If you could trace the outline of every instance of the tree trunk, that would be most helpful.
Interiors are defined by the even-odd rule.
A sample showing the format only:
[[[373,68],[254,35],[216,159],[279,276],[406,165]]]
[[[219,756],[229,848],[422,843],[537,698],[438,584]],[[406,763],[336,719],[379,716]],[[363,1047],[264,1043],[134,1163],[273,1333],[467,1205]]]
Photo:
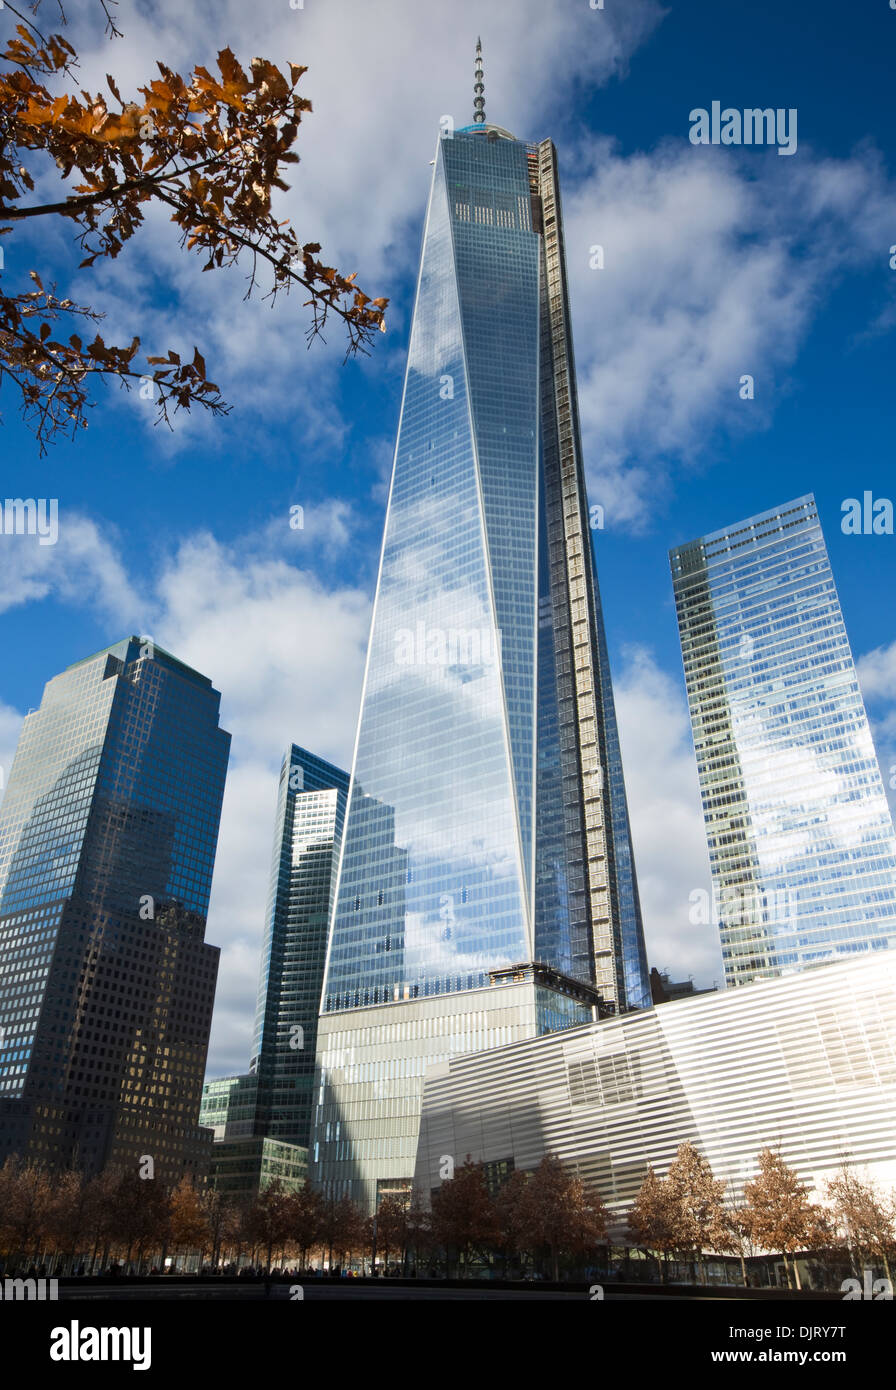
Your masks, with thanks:
[[[788,1289],[793,1289],[793,1284],[790,1272],[790,1267],[787,1258],[786,1252],[782,1251],[782,1258],[784,1263]]]

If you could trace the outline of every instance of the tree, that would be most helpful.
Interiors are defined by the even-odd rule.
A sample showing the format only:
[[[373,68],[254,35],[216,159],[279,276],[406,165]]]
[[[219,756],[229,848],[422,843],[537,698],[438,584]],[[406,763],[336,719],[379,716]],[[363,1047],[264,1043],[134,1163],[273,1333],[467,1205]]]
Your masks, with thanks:
[[[36,1165],[9,1157],[0,1171],[0,1246],[14,1267],[30,1256],[35,1258],[42,1245],[48,1228],[52,1196],[51,1182],[45,1171]]]
[[[185,1254],[191,1251],[198,1251],[200,1270],[203,1252],[209,1240],[209,1224],[206,1210],[201,1196],[196,1190],[189,1178],[184,1176],[169,1197],[169,1239],[174,1251],[182,1250]]]
[[[396,1196],[385,1196],[379,1204],[375,1219],[375,1234],[376,1250],[383,1255],[384,1272],[388,1274],[389,1253],[403,1250],[407,1232],[407,1214],[405,1204]]]
[[[750,1283],[746,1263],[746,1258],[755,1255],[755,1245],[752,1232],[752,1223],[749,1210],[732,1200],[725,1208],[723,1215],[723,1224],[716,1248],[725,1252],[736,1254],[740,1262],[743,1283],[746,1288]]]
[[[513,1255],[521,1258],[529,1248],[527,1243],[532,1233],[527,1227],[524,1195],[530,1176],[524,1169],[514,1169],[500,1188],[495,1197],[494,1204],[497,1231],[496,1246],[503,1254],[505,1276],[508,1260]]]
[[[336,1254],[338,1263],[342,1269],[355,1250],[362,1246],[365,1240],[364,1219],[361,1210],[351,1198],[345,1196],[334,1204],[332,1214],[332,1247]]]
[[[93,1274],[101,1251],[101,1268],[105,1263],[111,1241],[116,1193],[120,1176],[118,1170],[109,1168],[95,1176],[88,1183],[86,1199],[87,1228],[85,1250],[92,1245],[92,1250],[88,1273]]]
[[[766,1147],[758,1156],[759,1175],[744,1186],[747,1217],[753,1239],[768,1251],[781,1251],[789,1288],[793,1284],[788,1257],[809,1248],[821,1225],[819,1209],[809,1201],[809,1188],[800,1182],[795,1171],[786,1165],[778,1153]],[[802,1288],[795,1258],[793,1264],[796,1288]]]
[[[450,1251],[455,1250],[458,1262],[466,1269],[473,1250],[485,1251],[491,1248],[499,1237],[495,1209],[486,1182],[484,1164],[473,1162],[468,1154],[466,1161],[455,1170],[454,1177],[444,1182],[432,1197],[432,1220],[434,1236],[446,1250],[446,1256],[450,1264]]]
[[[433,1242],[431,1212],[420,1190],[415,1187],[412,1192],[405,1220],[406,1233],[405,1240],[407,1253],[413,1252],[414,1267],[415,1272],[419,1271],[421,1253],[427,1253],[431,1250]]]
[[[152,1178],[144,1179],[131,1169],[114,1170],[109,1191],[108,1238],[122,1256],[126,1267],[134,1257],[139,1268],[145,1254],[153,1249],[159,1250],[166,1241],[168,1233],[168,1196],[163,1185]]]
[[[235,1213],[235,1203],[231,1197],[209,1186],[200,1196],[200,1207],[205,1222],[211,1254],[211,1267],[214,1271],[218,1266],[221,1256],[222,1249],[231,1236],[233,1230]]]
[[[300,1266],[303,1270],[307,1267],[309,1252],[321,1238],[323,1223],[323,1203],[318,1191],[306,1186],[289,1194],[287,1209],[287,1220],[288,1240],[299,1250]]]
[[[62,1258],[62,1272],[70,1274],[76,1253],[84,1247],[91,1224],[91,1202],[90,1185],[80,1171],[72,1170],[56,1175],[50,1196],[47,1224],[47,1235],[49,1244]]]
[[[291,1206],[288,1193],[284,1190],[280,1181],[276,1179],[260,1192],[248,1208],[246,1219],[248,1236],[253,1249],[261,1248],[265,1255],[265,1270],[270,1273],[273,1251],[282,1248],[289,1241]]]
[[[587,1191],[579,1178],[567,1172],[556,1155],[547,1154],[519,1190],[516,1223],[517,1239],[523,1247],[534,1251],[547,1250],[551,1261],[554,1282],[559,1281],[559,1261],[561,1253],[580,1254],[592,1249],[607,1236],[607,1212],[600,1195]]]
[[[845,1166],[836,1177],[827,1183],[826,1194],[832,1205],[834,1221],[842,1234],[856,1272],[861,1279],[864,1267],[876,1260],[882,1262],[887,1279],[891,1278],[889,1261],[896,1245],[896,1211],[892,1199],[885,1198],[872,1182],[865,1182]]]
[[[661,1256],[660,1273],[661,1282],[665,1280],[665,1262],[671,1252],[679,1247],[678,1216],[670,1185],[667,1180],[659,1178],[653,1167],[649,1166],[634,1202],[629,1211],[627,1221],[629,1234],[636,1245]]]
[[[714,1178],[709,1162],[690,1141],[685,1141],[679,1147],[669,1170],[667,1180],[675,1232],[676,1250],[690,1263],[692,1270],[699,1263],[702,1273],[702,1258],[704,1250],[725,1248],[728,1242],[725,1220],[724,1199],[725,1183]]]
[[[187,80],[159,62],[159,76],[138,89],[140,100],[123,98],[112,75],[106,77],[110,95],[64,89],[79,61],[72,45],[59,33],[46,37],[26,19],[1,55],[10,68],[0,74],[0,237],[32,219],[62,217],[73,225],[85,267],[117,255],[141,227],[150,204],[165,206],[180,234],[181,247],[205,256],[204,271],[249,261],[248,298],[263,266],[270,277],[268,299],[301,286],[310,309],[309,342],[321,333],[331,314],[342,320],[348,336],[347,355],[366,350],[376,330],[384,330],[385,298],[371,299],[347,276],[318,259],[319,243],[302,243],[291,225],[274,217],[273,190],[288,190],[282,173],[299,158],[292,148],[310,102],[295,91],[306,68],[289,62],[287,75],[266,59],[254,58],[247,73],[228,47],[217,54],[218,76],[198,65]],[[107,344],[97,331],[90,342],[73,330],[80,320],[92,334],[103,314],[45,287],[38,271],[30,270],[31,285],[16,294],[0,294],[0,387],[5,377],[18,389],[21,412],[44,452],[52,436],[86,427],[91,387],[95,378],[115,379],[129,390],[135,379],[158,405],[159,417],[170,424],[169,411],[200,405],[218,415],[229,410],[198,349],[185,363],[175,351],[141,359],[139,335],[126,346]],[[62,183],[79,178],[66,196],[46,203],[25,202],[46,155],[55,162]]]

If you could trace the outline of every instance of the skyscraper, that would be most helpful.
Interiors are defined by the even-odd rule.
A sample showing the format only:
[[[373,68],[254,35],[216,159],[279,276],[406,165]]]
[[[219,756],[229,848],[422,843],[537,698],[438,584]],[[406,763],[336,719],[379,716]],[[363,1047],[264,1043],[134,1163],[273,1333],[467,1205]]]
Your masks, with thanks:
[[[335,892],[336,869],[344,824],[349,774],[294,744],[285,755],[281,769],[273,859],[250,1071],[258,1076],[258,1133],[307,1148],[310,1136],[317,1025],[329,926]]]
[[[197,1126],[219,951],[203,941],[231,735],[218,727],[219,696],[209,680],[145,639],[130,637],[67,669],[47,684],[40,708],[26,717],[0,815],[0,1160],[13,1153],[56,1167],[81,1166],[90,1172],[151,1157],[157,1178],[204,1177],[210,1137]]]
[[[249,1194],[264,1186],[267,1177],[275,1173],[285,1182],[294,1171],[304,1175],[312,1118],[315,1047],[329,923],[335,892],[336,870],[344,825],[349,779],[348,774],[293,743],[284,756],[280,773],[271,875],[259,979],[253,1049],[249,1074],[209,1080],[204,1086],[201,1120],[214,1129],[213,1176],[217,1188]]]
[[[319,1040],[320,1086],[311,1171],[319,1182],[373,1204],[378,1193],[407,1186],[413,1172],[423,1070],[453,1052],[488,1046],[651,1002],[585,484],[577,407],[556,157],[551,141],[531,146],[485,121],[481,58],[477,54],[475,123],[439,139],[427,216],[327,967]]]
[[[727,982],[734,985],[787,973],[864,951],[896,945],[896,839],[813,496],[809,495],[671,550],[673,580]]]

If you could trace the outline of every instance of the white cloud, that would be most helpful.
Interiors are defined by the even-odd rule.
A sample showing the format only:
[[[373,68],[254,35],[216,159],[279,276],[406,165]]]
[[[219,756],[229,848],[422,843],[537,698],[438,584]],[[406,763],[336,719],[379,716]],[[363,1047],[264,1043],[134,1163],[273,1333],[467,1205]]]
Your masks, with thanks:
[[[623,158],[606,139],[563,151],[566,229],[583,417],[593,499],[605,505],[608,525],[640,525],[673,482],[676,460],[697,461],[715,430],[763,426],[825,290],[843,268],[872,262],[892,240],[896,203],[879,159],[867,148],[842,161],[819,159],[804,145],[794,161],[691,148],[682,112],[682,141]],[[163,0],[126,15],[126,42],[108,43],[90,13],[80,79],[95,89],[111,67],[127,96],[151,76],[155,56],[184,71],[228,42],[245,62],[255,53],[311,65],[302,87],[314,102],[297,144],[302,157],[281,211],[372,293],[394,294],[394,283],[415,269],[439,117],[467,120],[471,103],[472,39],[484,22],[488,116],[529,139],[552,133],[558,71],[573,91],[619,76],[661,15],[651,0],[593,11],[584,3],[557,8],[547,24],[541,0],[495,0],[484,17],[478,0],[458,0],[450,9],[391,0],[307,0],[304,9],[218,0],[185,5]],[[215,1070],[246,1065],[271,849],[276,770],[285,745],[292,739],[348,766],[371,610],[367,592],[324,587],[310,570],[311,560],[339,555],[351,538],[353,518],[343,502],[307,508],[305,533],[290,537],[285,518],[229,547],[204,533],[181,542],[143,597],[132,586],[116,534],[62,512],[59,546],[0,552],[0,608],[48,597],[93,603],[119,632],[136,626],[209,675],[224,694],[222,721],[235,734],[207,938],[224,947],[211,1063]],[[344,450],[349,429],[333,402],[341,335],[333,330],[329,349],[306,356],[300,295],[271,311],[259,301],[244,305],[241,271],[201,275],[199,261],[176,251],[177,237],[163,214],[157,212],[118,260],[79,277],[73,291],[108,308],[106,339],[128,341],[138,320],[146,346],[200,346],[228,400],[257,402],[333,452]],[[715,930],[688,925],[688,894],[709,884],[709,866],[687,712],[680,687],[643,651],[631,653],[616,690],[650,962],[709,981],[722,977]],[[364,371],[401,373],[407,329],[395,305],[382,349]],[[890,698],[896,687],[896,647],[864,659],[861,676]],[[160,451],[180,448],[209,422],[180,416],[176,438],[156,432]],[[736,382],[745,371],[756,376],[757,400],[740,402]],[[18,716],[0,706],[0,752]],[[590,271],[587,257],[594,242],[604,246],[606,269]]]
[[[711,876],[696,764],[686,702],[680,686],[657,666],[654,656],[645,648],[626,648],[623,667],[615,682],[617,715],[649,963],[661,970],[668,968],[674,980],[694,976],[698,984],[724,983],[717,927],[689,924],[690,894],[698,890],[711,891]]]
[[[105,523],[102,532],[94,521],[79,512],[68,512],[62,501],[59,506],[58,539],[56,544],[41,545],[37,536],[7,535],[0,540],[0,612],[50,596],[67,603],[82,603],[86,593],[102,615],[118,626],[131,626],[138,621],[142,606],[140,598],[132,585],[120,556],[121,542],[116,530]]]
[[[183,542],[158,579],[154,637],[211,678],[225,694],[224,712],[237,737],[235,748],[241,757],[250,754],[271,758],[293,739],[328,756],[347,757],[353,738],[370,617],[370,596],[355,589],[328,590],[311,574],[278,559],[246,557],[238,547],[226,547],[205,533]]]
[[[879,700],[896,703],[896,641],[888,646],[875,649],[859,658],[856,666],[861,690],[866,701]]]
[[[678,462],[707,464],[711,442],[720,428],[735,433],[766,426],[820,301],[846,269],[881,261],[896,214],[896,192],[875,152],[862,147],[848,160],[821,159],[801,148],[799,166],[752,152],[744,158],[728,149],[698,149],[668,140],[653,152],[621,157],[610,141],[592,141],[580,148],[576,162],[585,175],[565,197],[566,242],[575,325],[580,402],[592,497],[605,505],[607,524],[644,528],[671,485]],[[754,377],[755,400],[741,400],[739,390],[742,375]],[[591,247],[603,247],[604,269],[591,269]]]

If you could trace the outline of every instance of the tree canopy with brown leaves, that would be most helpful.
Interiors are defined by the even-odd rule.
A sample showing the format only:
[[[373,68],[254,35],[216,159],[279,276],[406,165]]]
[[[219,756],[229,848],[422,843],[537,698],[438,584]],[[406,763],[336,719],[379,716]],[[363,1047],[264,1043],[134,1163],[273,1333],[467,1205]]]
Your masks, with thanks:
[[[384,330],[385,298],[372,299],[355,284],[355,274],[344,275],[319,259],[320,244],[301,241],[290,223],[275,219],[273,193],[289,189],[282,172],[300,158],[293,150],[302,116],[312,108],[296,88],[306,68],[289,62],[287,74],[265,59],[254,57],[247,73],[228,47],[217,54],[217,74],[200,65],[186,79],[159,61],[159,76],[139,88],[139,100],[124,98],[111,74],[105,79],[110,93],[71,90],[78,54],[59,33],[45,37],[28,20],[18,24],[1,57],[9,65],[0,75],[0,238],[37,217],[67,218],[84,253],[81,268],[118,255],[143,225],[147,208],[154,203],[169,208],[183,248],[204,256],[203,271],[248,263],[248,299],[263,269],[270,282],[267,298],[300,286],[307,294],[309,345],[333,315],[342,321],[348,335],[347,356],[367,349],[376,330]],[[0,387],[7,378],[19,391],[21,411],[43,451],[58,431],[73,436],[84,426],[94,378],[114,379],[128,388],[137,379],[170,425],[169,411],[200,405],[218,415],[230,410],[197,347],[188,362],[172,350],[143,358],[138,334],[125,347],[107,343],[95,328],[103,313],[61,294],[32,267],[29,287],[0,295]],[[28,201],[49,168],[45,157],[54,162],[62,185],[79,180],[52,201]],[[80,320],[93,336],[72,331]]]
[[[860,1275],[865,1266],[879,1260],[883,1265],[887,1278],[891,1278],[890,1262],[896,1254],[896,1203],[891,1196],[883,1195],[874,1183],[863,1180],[846,1166],[827,1184],[826,1192],[833,1209],[834,1218],[857,1270]]]
[[[559,1262],[561,1252],[580,1255],[591,1251],[607,1237],[608,1211],[601,1197],[595,1190],[587,1188],[579,1177],[567,1171],[556,1154],[547,1154],[514,1195],[516,1200],[515,1227],[519,1248],[535,1251],[546,1250],[550,1258],[554,1282],[559,1281]]]
[[[669,1168],[667,1180],[672,1207],[675,1214],[676,1246],[679,1253],[693,1266],[702,1264],[703,1251],[724,1249],[730,1239],[726,1227],[724,1201],[725,1183],[714,1177],[708,1159],[689,1141],[684,1141],[678,1148],[675,1158]]]
[[[758,1156],[759,1174],[744,1185],[744,1195],[753,1239],[768,1251],[781,1251],[789,1284],[791,1273],[788,1255],[795,1256],[798,1252],[813,1248],[823,1230],[823,1215],[818,1207],[810,1201],[809,1190],[775,1150],[765,1149]],[[793,1259],[796,1288],[801,1288],[798,1264]]]

